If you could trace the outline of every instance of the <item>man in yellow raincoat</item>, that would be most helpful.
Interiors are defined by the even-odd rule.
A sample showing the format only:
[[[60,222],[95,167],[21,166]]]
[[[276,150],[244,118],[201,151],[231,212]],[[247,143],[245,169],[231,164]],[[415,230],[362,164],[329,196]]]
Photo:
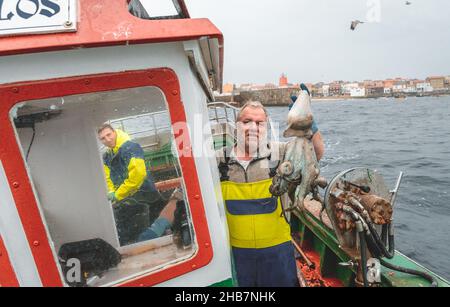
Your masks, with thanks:
[[[151,225],[158,215],[164,204],[161,196],[156,188],[151,174],[147,171],[144,159],[144,152],[142,148],[138,143],[131,141],[130,136],[123,131],[115,128],[108,124],[104,124],[98,130],[98,136],[101,142],[108,148],[103,157],[104,169],[108,190],[108,199],[117,204],[115,212],[117,226],[119,234],[119,239],[122,245],[136,240],[139,233]]]

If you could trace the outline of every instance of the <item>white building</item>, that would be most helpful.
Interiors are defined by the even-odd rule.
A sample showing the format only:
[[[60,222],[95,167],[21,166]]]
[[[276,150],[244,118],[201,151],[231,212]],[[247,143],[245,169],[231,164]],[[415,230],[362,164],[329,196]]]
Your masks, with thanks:
[[[395,92],[403,92],[405,91],[407,87],[406,84],[402,83],[398,84],[394,84],[393,87],[392,91]]]
[[[351,94],[351,90],[354,89],[358,88],[359,86],[359,84],[357,83],[347,83],[342,86],[342,93],[345,95],[349,95]]]
[[[417,92],[421,93],[428,92],[432,92],[433,90],[433,88],[429,82],[421,82],[423,83],[418,83],[416,84]]]
[[[363,88],[357,87],[359,88],[355,88],[351,89],[350,93],[351,97],[362,97],[366,96],[366,92],[365,88]]]
[[[414,86],[407,86],[403,91],[403,92],[408,93],[415,93],[417,92],[417,88]]]
[[[329,95],[329,87],[331,86],[327,85],[323,85],[322,87],[323,95],[324,97],[328,97]]]

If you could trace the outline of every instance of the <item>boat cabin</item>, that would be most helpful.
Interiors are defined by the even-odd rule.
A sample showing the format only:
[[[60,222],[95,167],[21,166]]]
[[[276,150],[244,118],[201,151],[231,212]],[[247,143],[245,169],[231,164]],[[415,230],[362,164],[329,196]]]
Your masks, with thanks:
[[[217,284],[231,284],[231,265],[224,211],[218,186],[219,178],[214,152],[214,138],[209,120],[208,103],[213,100],[213,91],[221,89],[223,62],[223,35],[208,19],[191,19],[183,0],[169,1],[175,14],[158,16],[158,10],[143,6],[139,1],[114,0],[58,1],[0,1],[0,286],[206,286]],[[107,149],[99,140],[96,129],[105,122],[124,132],[143,149],[145,163],[164,202],[147,212],[143,211],[126,219],[126,226],[134,237],[126,242],[120,241],[119,214],[109,200],[102,155]],[[168,230],[159,238],[139,241],[136,235],[155,220],[176,188],[183,194],[176,207],[180,215],[177,233]]]

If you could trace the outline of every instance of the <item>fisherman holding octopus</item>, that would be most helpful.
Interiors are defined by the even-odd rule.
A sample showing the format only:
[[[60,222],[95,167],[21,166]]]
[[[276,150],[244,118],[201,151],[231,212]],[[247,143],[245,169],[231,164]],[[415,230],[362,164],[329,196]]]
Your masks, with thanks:
[[[295,261],[294,250],[291,240],[291,232],[290,227],[283,214],[280,197],[273,197],[269,190],[280,163],[283,159],[286,148],[286,143],[276,142],[268,142],[267,135],[268,114],[262,103],[255,101],[249,101],[242,106],[238,113],[236,121],[237,131],[237,142],[233,147],[222,149],[216,152],[221,181],[222,193],[226,209],[226,213],[233,259],[237,277],[238,285],[242,287],[294,287],[298,286],[297,270]],[[324,149],[320,133],[316,131],[312,139],[317,158],[322,157]],[[302,83],[302,89],[306,88]]]

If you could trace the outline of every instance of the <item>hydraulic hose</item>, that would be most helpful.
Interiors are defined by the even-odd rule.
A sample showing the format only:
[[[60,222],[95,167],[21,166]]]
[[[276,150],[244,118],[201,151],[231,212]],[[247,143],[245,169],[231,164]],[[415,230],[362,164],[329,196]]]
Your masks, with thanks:
[[[394,242],[393,227],[391,223],[388,227],[389,231],[389,251],[386,247],[386,245],[380,237],[373,224],[368,213],[362,205],[357,199],[353,197],[349,199],[351,204],[356,210],[367,225],[369,229],[370,233],[374,240],[374,241],[378,248],[386,258],[392,259],[395,254],[395,246]],[[382,237],[386,236],[385,233]]]
[[[365,232],[366,238],[365,237],[367,246],[373,257],[377,258],[385,256],[383,254],[383,253],[377,245],[374,238],[373,237],[369,231],[367,231]]]
[[[395,254],[395,245],[393,229],[393,224],[391,223],[383,226],[382,231],[382,239],[378,234],[371,221],[364,218],[366,212],[363,211],[358,214],[352,207],[344,206],[344,212],[348,213],[357,224],[357,229],[360,238],[361,256],[361,260],[363,264],[363,274],[364,286],[367,287],[367,268],[365,265],[367,256],[365,248],[367,238],[367,245],[373,256],[379,258],[382,265],[390,269],[397,271],[422,277],[430,282],[432,287],[437,287],[438,283],[435,277],[425,272],[398,266],[389,263],[382,259],[383,254],[387,258],[392,259]],[[358,202],[354,202],[350,202],[360,211],[362,206],[359,206]],[[389,242],[389,251],[386,247],[386,238]],[[366,228],[365,237],[364,236],[364,231],[360,232],[361,228]]]
[[[366,238],[368,232],[369,232],[366,224],[363,218],[354,210],[348,206],[343,207],[344,212],[348,213],[355,222],[358,234],[360,246],[361,260],[361,267],[364,287],[368,287],[369,285],[367,278],[367,254],[366,247],[367,249]],[[373,246],[374,243],[369,235],[369,241],[370,239]]]
[[[387,239],[388,241],[388,228],[390,224],[384,224],[386,225],[382,225],[381,239],[382,239],[384,245],[386,246],[388,244]]]
[[[397,271],[405,273],[419,276],[424,278],[430,282],[431,283],[431,287],[438,287],[438,283],[435,277],[425,272],[412,269],[406,268],[391,264],[382,259],[380,259],[380,263],[387,268]]]
[[[384,256],[389,259],[392,259],[395,255],[395,246],[394,237],[392,231],[392,226],[388,227],[390,228],[389,239],[389,250],[386,248],[376,230],[371,223],[368,223],[369,230],[371,235],[374,239],[375,242],[377,246],[381,251]]]
[[[356,226],[359,236],[360,247],[361,255],[361,266],[363,278],[364,287],[368,287],[369,285],[367,278],[367,259],[366,244],[364,231],[361,220],[356,222]]]

